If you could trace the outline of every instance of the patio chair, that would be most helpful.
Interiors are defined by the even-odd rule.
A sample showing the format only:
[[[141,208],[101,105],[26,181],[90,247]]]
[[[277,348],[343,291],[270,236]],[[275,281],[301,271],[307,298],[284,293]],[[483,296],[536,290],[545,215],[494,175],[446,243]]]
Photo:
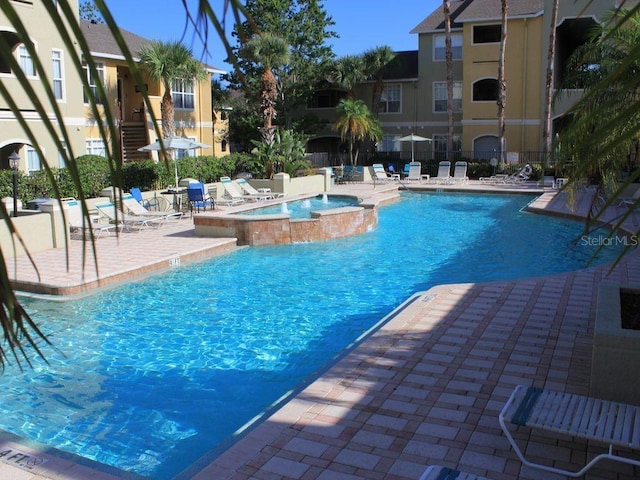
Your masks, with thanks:
[[[84,237],[92,234],[96,238],[100,237],[103,234],[109,234],[113,232],[117,232],[120,226],[108,223],[99,223],[97,218],[88,217],[84,215],[80,203],[75,199],[70,199],[63,201],[67,208],[67,219],[71,235],[80,233]]]
[[[600,460],[608,459],[634,465],[640,467],[640,460],[613,452],[613,447],[640,450],[640,406],[635,406],[573,394],[557,392],[519,385],[514,390],[499,415],[500,426],[522,463],[527,466],[571,477],[581,477]],[[608,452],[597,455],[578,471],[572,471],[530,461],[526,459],[507,427],[506,422],[518,426],[525,426],[531,429],[603,443],[608,445]]]
[[[431,177],[430,182],[442,184],[452,184],[452,178],[450,174],[451,163],[448,161],[441,161],[438,168],[437,177]]]
[[[167,210],[167,208],[161,208],[162,204],[166,204],[166,200],[161,197],[155,197],[144,200],[141,189],[137,187],[132,187],[129,192],[137,202],[141,204],[145,209],[153,209],[157,211]]]
[[[401,176],[402,174],[402,178],[404,178],[408,177],[409,173],[409,164],[405,164],[402,171]]]
[[[205,192],[204,185],[198,182],[199,183],[190,183],[187,189],[187,193],[189,208],[192,213],[195,208],[198,214],[201,208],[202,208],[205,212],[208,206],[212,211],[215,207],[214,202]]]
[[[238,178],[236,181],[237,185],[241,188],[245,195],[249,195],[254,197],[260,200],[264,200],[284,197],[285,193],[274,193],[269,190],[268,192],[261,192],[254,188],[246,179],[242,178]]]
[[[122,209],[117,209],[115,204],[111,202],[107,203],[95,205],[100,215],[104,216],[112,224],[119,226],[125,231],[140,230],[144,228],[157,228],[163,223],[163,219],[158,217],[141,217],[127,214],[122,211]]]
[[[132,215],[140,217],[147,217],[158,218],[167,221],[177,221],[184,217],[182,212],[162,212],[150,211],[137,201],[132,194],[125,194],[122,198],[123,205]]]
[[[420,478],[420,480],[488,480],[487,478],[453,469],[437,465],[431,465],[426,469]]]
[[[385,171],[383,165],[381,164],[373,164],[372,167],[373,171],[373,175],[374,181],[381,181],[386,182],[391,181],[393,180],[392,176]]]
[[[421,178],[421,173],[422,167],[420,162],[415,162],[415,161],[408,164],[409,169],[408,174],[405,179],[407,181],[421,181],[422,177]]]
[[[467,173],[468,165],[466,161],[457,161],[454,166],[454,174],[452,178],[452,182],[454,183],[467,184],[469,179]]]
[[[256,202],[261,198],[251,195],[246,195],[241,192],[236,184],[228,177],[221,177],[220,181],[225,191],[224,195],[228,198],[232,200],[236,201],[240,203],[245,202]]]

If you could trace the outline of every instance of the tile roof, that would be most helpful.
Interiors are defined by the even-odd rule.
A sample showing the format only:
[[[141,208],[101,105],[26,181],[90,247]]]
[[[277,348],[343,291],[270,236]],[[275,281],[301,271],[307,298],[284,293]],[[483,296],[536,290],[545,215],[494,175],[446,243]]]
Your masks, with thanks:
[[[452,28],[461,28],[463,22],[483,20],[495,20],[501,18],[501,0],[451,0],[451,8]],[[512,18],[517,17],[539,15],[543,13],[544,9],[544,0],[509,0],[509,5],[508,16]],[[444,15],[442,7],[438,7],[424,20],[413,29],[410,33],[426,33],[440,30],[444,30]]]

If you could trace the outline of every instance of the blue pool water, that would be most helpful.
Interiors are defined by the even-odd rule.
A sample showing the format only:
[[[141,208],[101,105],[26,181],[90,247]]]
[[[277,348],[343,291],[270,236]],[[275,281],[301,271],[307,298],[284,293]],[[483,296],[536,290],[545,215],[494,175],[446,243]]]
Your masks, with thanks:
[[[280,204],[272,206],[258,208],[241,213],[244,215],[261,215],[285,213],[289,214],[291,219],[310,218],[311,211],[318,211],[348,206],[358,206],[357,200],[351,197],[329,196],[318,196],[302,200],[298,200],[293,202],[284,202]]]
[[[415,292],[443,283],[488,281],[542,275],[585,267],[594,250],[584,242],[577,242],[582,224],[519,212],[532,197],[519,196],[406,193],[403,201],[380,209],[379,228],[368,234],[329,242],[241,249],[237,252],[77,301],[58,303],[27,299],[28,309],[64,355],[45,347],[50,366],[36,359],[34,369],[22,373],[12,367],[5,373],[0,398],[0,429],[110,465],[161,480],[173,478],[204,454],[210,455],[233,440],[236,431],[287,393],[310,381],[352,342]],[[598,262],[610,260],[617,252],[605,251]]]

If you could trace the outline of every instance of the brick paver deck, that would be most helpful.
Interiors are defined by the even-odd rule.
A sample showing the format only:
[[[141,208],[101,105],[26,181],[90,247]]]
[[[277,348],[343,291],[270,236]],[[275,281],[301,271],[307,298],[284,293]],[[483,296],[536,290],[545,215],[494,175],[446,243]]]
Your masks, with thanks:
[[[524,479],[551,479],[560,477],[522,467],[499,428],[497,415],[516,384],[528,384],[588,395],[596,293],[599,283],[604,280],[640,286],[640,257],[634,252],[612,271],[606,266],[546,277],[480,284],[441,285],[421,294],[407,304],[382,327],[219,457],[200,463],[181,477],[199,480],[250,479],[350,480],[355,479],[406,480],[419,478],[426,466],[435,462],[499,480]],[[528,443],[527,453],[536,459],[555,462],[556,466],[574,468],[600,447],[573,440],[531,435],[523,430],[516,437]],[[31,473],[0,463],[0,478],[108,479],[114,477],[47,456],[48,462]],[[628,465],[604,463],[587,476],[590,480],[639,478],[640,471]],[[544,196],[531,206],[569,215],[562,197]],[[587,204],[586,199],[577,205],[577,212]]]

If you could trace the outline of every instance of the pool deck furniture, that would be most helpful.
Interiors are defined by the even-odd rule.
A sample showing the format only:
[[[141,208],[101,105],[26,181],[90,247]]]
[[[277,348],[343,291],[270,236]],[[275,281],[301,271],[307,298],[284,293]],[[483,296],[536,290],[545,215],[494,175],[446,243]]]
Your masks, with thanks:
[[[527,466],[570,477],[581,477],[597,463],[605,459],[621,462],[640,467],[640,460],[616,454],[614,448],[640,450],[640,407],[579,395],[565,393],[517,385],[499,415],[500,426],[520,460]],[[573,471],[527,460],[508,428],[507,424],[526,427],[537,431],[567,436],[608,445],[607,452],[598,454],[577,471]]]
[[[490,480],[484,477],[439,465],[430,465],[425,471],[420,478],[420,480]]]
[[[83,214],[80,203],[75,199],[70,198],[71,199],[63,200],[67,207],[67,212],[68,222],[71,234],[79,234],[84,237],[89,237],[92,233],[94,238],[98,238],[104,234],[110,235],[112,233],[117,233],[121,228],[120,226],[109,223],[99,223],[99,218],[84,217]]]
[[[246,202],[255,202],[266,199],[264,194],[252,195],[243,194],[239,189],[238,185],[234,182],[228,177],[221,177],[220,181],[223,187],[225,192],[224,196],[232,200]]]
[[[179,221],[183,216],[183,212],[166,212],[148,211],[132,194],[125,194],[122,198],[123,205],[131,215],[139,217],[145,217],[158,218],[167,221]]]
[[[441,161],[439,163],[437,175],[436,177],[430,177],[430,183],[445,184],[452,184],[452,178],[450,174],[451,162],[447,161]]]
[[[409,169],[408,174],[404,180],[407,181],[416,181],[421,182],[422,178],[421,173],[422,166],[420,162],[413,161],[409,163]]]
[[[452,183],[465,184],[470,180],[467,175],[468,163],[465,161],[457,161],[454,166],[454,174],[452,178]]]
[[[391,174],[386,172],[382,164],[373,164],[372,167],[374,175],[373,174],[374,181],[380,181],[384,182],[393,181],[397,179]]]
[[[258,199],[259,200],[267,200],[277,198],[283,198],[285,193],[274,193],[269,190],[267,191],[260,191],[254,188],[246,179],[242,178],[236,179],[236,184],[241,188],[245,195],[248,195]]]
[[[110,202],[108,203],[94,205],[99,213],[99,214],[107,218],[109,222],[115,225],[121,226],[123,231],[138,231],[144,228],[158,228],[163,223],[163,219],[159,217],[141,217],[128,214],[125,213],[121,210],[116,211],[116,206]]]
[[[187,193],[190,211],[193,212],[194,208],[198,214],[201,208],[204,211],[206,211],[208,206],[212,211],[215,207],[214,202],[204,191],[204,185],[200,183],[191,183],[187,189]]]

